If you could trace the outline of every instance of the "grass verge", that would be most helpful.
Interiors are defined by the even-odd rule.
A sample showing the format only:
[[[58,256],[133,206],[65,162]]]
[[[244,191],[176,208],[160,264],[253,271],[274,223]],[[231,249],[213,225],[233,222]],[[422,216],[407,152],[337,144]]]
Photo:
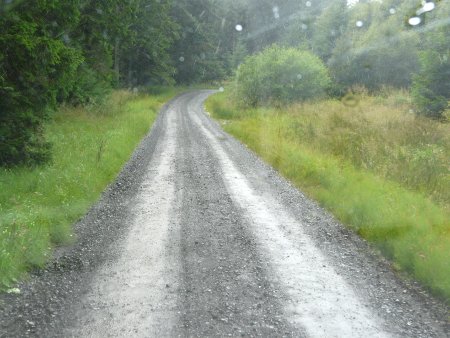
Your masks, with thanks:
[[[225,92],[209,98],[206,109],[216,118],[222,121],[224,129],[246,144],[287,178],[333,213],[339,219],[372,243],[394,262],[394,266],[409,273],[434,292],[450,301],[450,234],[448,182],[449,176],[447,158],[449,150],[448,125],[413,118],[405,109],[409,105],[397,95],[383,98],[364,96],[359,98],[358,108],[350,108],[341,102],[332,100],[280,108],[240,109],[233,105],[233,97]],[[418,154],[416,160],[412,154]]]
[[[56,113],[52,122],[47,125],[46,136],[53,144],[53,160],[51,164],[31,169],[18,168],[0,170],[0,289],[8,288],[31,267],[42,266],[48,258],[54,245],[66,244],[73,240],[71,225],[84,214],[97,199],[108,184],[113,181],[139,142],[148,131],[163,103],[176,94],[177,89],[159,89],[157,94],[144,94],[134,95],[125,91],[115,91],[104,105],[89,107],[63,107]]]

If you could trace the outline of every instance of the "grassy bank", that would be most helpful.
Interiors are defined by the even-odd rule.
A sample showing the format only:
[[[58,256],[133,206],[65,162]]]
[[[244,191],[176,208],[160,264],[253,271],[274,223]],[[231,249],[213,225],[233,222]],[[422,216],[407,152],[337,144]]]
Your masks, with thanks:
[[[174,89],[166,89],[150,95],[136,95],[123,91],[115,91],[104,105],[85,108],[63,107],[56,113],[52,122],[47,125],[46,135],[53,144],[53,161],[49,165],[32,169],[24,169],[0,170],[0,288],[7,288],[30,267],[43,265],[50,254],[53,246],[70,242],[72,238],[71,225],[97,200],[104,189],[116,176],[136,146],[149,129],[163,103],[176,93]]]
[[[328,100],[315,103],[307,103],[281,108],[240,109],[233,105],[233,97],[227,93],[218,94],[208,100],[207,109],[215,118],[222,120],[224,129],[241,140],[284,175],[362,236],[373,243],[394,262],[395,266],[408,272],[438,294],[450,300],[450,270],[448,266],[450,259],[450,189],[448,161],[450,150],[450,125],[423,119],[418,119],[409,113],[409,99],[406,93],[397,93],[373,98],[364,94],[346,98],[342,101]]]

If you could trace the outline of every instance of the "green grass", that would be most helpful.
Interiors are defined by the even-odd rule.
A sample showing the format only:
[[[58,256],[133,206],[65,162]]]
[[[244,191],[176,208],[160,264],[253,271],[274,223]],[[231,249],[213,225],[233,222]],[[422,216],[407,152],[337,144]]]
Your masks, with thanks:
[[[394,262],[394,266],[409,273],[436,293],[450,301],[450,229],[448,183],[449,176],[448,167],[442,165],[449,150],[448,125],[432,121],[416,119],[405,110],[408,104],[406,94],[398,93],[387,98],[362,96],[357,109],[347,107],[340,102],[331,100],[313,103],[306,103],[278,109],[272,108],[244,110],[234,106],[232,96],[225,93],[212,96],[207,103],[207,109],[216,118],[222,121],[224,129],[246,144],[287,178],[333,213],[339,219],[377,247]],[[423,156],[430,156],[411,165],[411,159],[406,161],[397,154],[407,150],[417,154],[427,148],[440,150]]]
[[[157,94],[150,95],[146,94],[136,95],[123,91],[114,92],[104,105],[85,108],[61,107],[52,120],[46,127],[47,138],[53,143],[53,160],[51,164],[31,169],[18,168],[0,171],[0,289],[9,287],[31,267],[42,266],[46,261],[55,245],[67,244],[73,241],[72,224],[83,215],[98,198],[107,185],[112,182],[139,142],[148,131],[163,103],[176,94],[176,89],[159,89]]]

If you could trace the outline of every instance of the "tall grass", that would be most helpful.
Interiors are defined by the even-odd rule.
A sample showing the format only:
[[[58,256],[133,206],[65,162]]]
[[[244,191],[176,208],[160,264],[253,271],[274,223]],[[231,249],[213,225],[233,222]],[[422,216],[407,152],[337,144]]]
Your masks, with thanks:
[[[43,265],[48,258],[54,245],[69,243],[72,239],[71,224],[86,212],[90,205],[98,199],[101,192],[116,176],[138,143],[148,131],[160,107],[176,91],[167,89],[155,95],[134,95],[125,91],[115,91],[106,103],[100,106],[82,107],[61,107],[46,128],[46,136],[53,144],[53,160],[51,164],[31,169],[0,169],[0,288],[8,287],[30,267]]]
[[[449,170],[448,163],[450,144],[450,125],[419,118],[409,113],[409,98],[407,93],[397,92],[389,95],[374,97],[361,93],[357,96],[344,98],[344,102],[333,100],[293,105],[288,107],[242,110],[233,105],[232,97],[227,94],[220,94],[208,99],[207,109],[217,118],[222,120],[225,129],[245,143],[286,177],[332,212],[342,221],[374,244],[400,268],[410,273],[435,292],[450,300],[450,249]]]

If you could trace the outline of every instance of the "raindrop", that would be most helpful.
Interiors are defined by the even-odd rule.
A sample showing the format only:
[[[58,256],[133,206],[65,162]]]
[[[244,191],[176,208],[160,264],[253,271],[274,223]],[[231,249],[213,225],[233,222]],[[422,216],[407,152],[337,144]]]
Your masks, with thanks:
[[[224,87],[220,87],[219,90],[220,92],[224,92]]]
[[[201,53],[200,56],[201,59],[205,59],[206,58],[206,54],[205,53]]]
[[[297,74],[297,79],[300,80],[303,78],[302,74]]]
[[[432,11],[435,7],[435,6],[434,2],[426,2],[423,4],[422,11],[423,12],[427,12]]]
[[[352,93],[348,93],[341,100],[344,105],[350,107],[355,107],[359,105],[359,99],[357,96]]]
[[[103,14],[103,10],[99,8],[96,9],[97,14],[101,14],[99,15]]]
[[[62,38],[65,43],[69,43],[70,42],[70,38],[68,34],[64,34],[63,33]]]
[[[243,26],[239,24],[238,23],[235,27],[236,31],[241,32],[243,30]]]
[[[272,10],[273,10],[274,17],[275,19],[279,19],[280,15],[279,13],[279,9],[278,6],[274,6]]]
[[[312,4],[311,1],[308,1],[305,3],[306,7],[311,7]]]
[[[331,37],[332,36],[336,36],[336,32],[333,28],[330,32]]]
[[[394,8],[390,8],[389,11],[390,14],[392,15],[396,13],[396,9]]]
[[[180,62],[184,62],[185,60],[185,59],[182,55],[179,59]]]
[[[309,27],[305,24],[302,24],[301,26],[302,30],[307,30],[308,28]]]
[[[356,27],[360,28],[363,27],[364,24],[363,21],[359,20],[356,22]]]
[[[419,25],[421,22],[421,18],[419,17],[411,17],[408,21],[409,24],[413,26]]]

